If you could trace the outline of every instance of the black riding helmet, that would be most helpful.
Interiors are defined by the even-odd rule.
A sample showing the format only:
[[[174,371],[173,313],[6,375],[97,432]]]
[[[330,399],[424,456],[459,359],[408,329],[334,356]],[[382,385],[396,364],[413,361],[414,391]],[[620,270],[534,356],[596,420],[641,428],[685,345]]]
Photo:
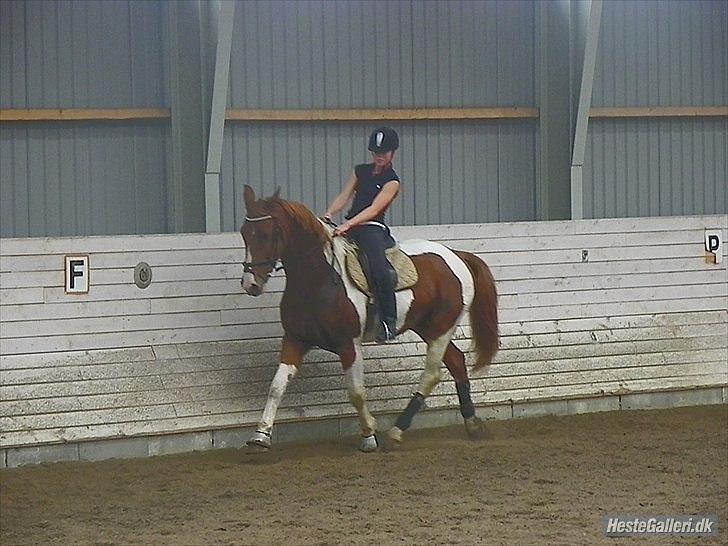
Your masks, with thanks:
[[[397,150],[399,146],[399,138],[397,132],[390,127],[379,127],[370,134],[369,141],[368,150],[377,153],[383,153]]]

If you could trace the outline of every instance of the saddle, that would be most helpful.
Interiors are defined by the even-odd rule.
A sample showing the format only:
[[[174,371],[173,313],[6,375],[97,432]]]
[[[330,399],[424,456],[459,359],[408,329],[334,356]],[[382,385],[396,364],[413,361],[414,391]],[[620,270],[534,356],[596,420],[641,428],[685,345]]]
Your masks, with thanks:
[[[412,287],[418,282],[418,276],[417,271],[410,257],[406,254],[397,245],[386,250],[385,255],[388,261],[396,273],[397,281],[395,285],[395,292],[407,289]],[[350,278],[356,287],[371,298],[373,295],[368,283],[365,271],[368,267],[365,261],[360,260],[359,249],[357,244],[347,239],[344,245],[346,267]]]

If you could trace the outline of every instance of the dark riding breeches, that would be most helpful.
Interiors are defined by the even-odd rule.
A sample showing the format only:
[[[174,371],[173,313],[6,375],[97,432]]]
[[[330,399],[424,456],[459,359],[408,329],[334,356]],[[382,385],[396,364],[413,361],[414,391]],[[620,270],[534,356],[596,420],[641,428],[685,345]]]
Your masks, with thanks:
[[[368,280],[379,304],[383,320],[393,326],[396,322],[396,302],[394,293],[396,277],[392,268],[385,256],[385,249],[395,246],[395,242],[386,226],[382,227],[378,225],[360,225],[350,231],[349,236],[356,241],[360,249],[366,256],[369,265]]]

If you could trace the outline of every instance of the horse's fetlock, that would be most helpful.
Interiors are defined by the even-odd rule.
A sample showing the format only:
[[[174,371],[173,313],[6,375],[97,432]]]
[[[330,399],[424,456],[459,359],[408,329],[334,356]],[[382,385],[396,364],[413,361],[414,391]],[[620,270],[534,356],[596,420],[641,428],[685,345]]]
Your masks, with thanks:
[[[398,426],[392,426],[387,433],[388,438],[396,444],[401,444],[403,436],[403,432]]]

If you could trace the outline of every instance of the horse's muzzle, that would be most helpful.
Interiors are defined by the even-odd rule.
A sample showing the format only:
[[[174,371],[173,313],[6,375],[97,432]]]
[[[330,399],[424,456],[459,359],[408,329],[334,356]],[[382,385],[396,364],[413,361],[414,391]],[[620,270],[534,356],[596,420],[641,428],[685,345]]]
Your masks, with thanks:
[[[246,278],[244,276],[241,280],[241,285],[245,293],[252,296],[260,296],[263,292],[263,288],[255,282],[246,282]]]
[[[255,275],[249,273],[245,273],[241,279],[241,285],[244,292],[249,295],[254,296],[260,296],[264,291],[265,282],[261,282]]]
[[[263,290],[257,285],[251,285],[250,287],[245,290],[245,291],[248,295],[255,296],[259,296],[262,294]]]

